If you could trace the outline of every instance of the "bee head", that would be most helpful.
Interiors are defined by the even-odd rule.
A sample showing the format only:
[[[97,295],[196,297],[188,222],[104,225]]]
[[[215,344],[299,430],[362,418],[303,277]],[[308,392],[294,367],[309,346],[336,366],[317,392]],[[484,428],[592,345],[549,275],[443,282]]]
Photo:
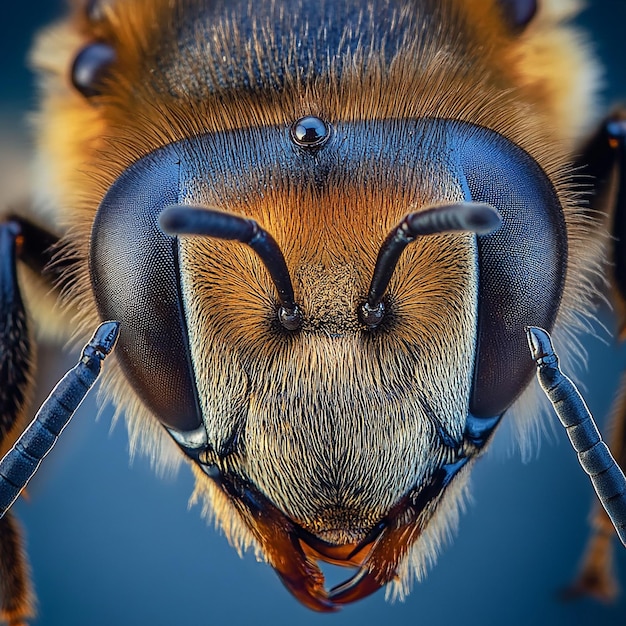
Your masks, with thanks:
[[[552,185],[527,154],[493,131],[463,123],[426,119],[327,124],[328,139],[302,146],[297,134],[298,124],[202,136],[163,147],[131,166],[113,185],[99,208],[92,232],[91,278],[101,316],[123,322],[117,355],[128,380],[185,451],[225,495],[288,586],[304,603],[323,610],[359,598],[392,579],[409,549],[418,540],[453,479],[482,448],[499,418],[533,376],[522,328],[529,323],[551,328],[562,290],[565,245],[562,212]],[[464,219],[476,205],[496,216],[477,241],[474,227],[456,227],[463,232],[440,234],[428,218],[450,209]],[[312,558],[361,566],[355,579],[327,594]],[[416,239],[389,268],[389,249],[401,236]],[[384,302],[384,315],[373,324],[361,311]],[[284,310],[297,311],[297,324],[284,324]],[[422,221],[433,235],[419,237]]]
[[[159,0],[124,2],[91,2],[72,50],[70,97],[60,88],[49,90],[47,107],[56,114],[42,137],[64,159],[49,159],[58,205],[81,208],[62,217],[70,225],[67,248],[89,261],[68,292],[94,300],[93,315],[122,322],[117,352],[126,390],[154,423],[160,422],[193,464],[202,490],[231,539],[256,544],[290,589],[305,605],[325,611],[354,600],[428,562],[454,516],[471,464],[485,446],[501,416],[527,386],[533,374],[523,327],[553,328],[564,288],[569,245],[563,207],[570,211],[568,230],[575,221],[563,179],[565,145],[580,124],[576,106],[557,130],[544,122],[566,108],[554,99],[542,58],[552,44],[536,32],[541,45],[517,46],[518,37],[532,37],[536,2],[453,1],[345,3],[335,12],[330,3],[278,2],[263,4]],[[426,213],[446,207],[457,213],[487,204],[501,217],[501,228],[424,228]],[[354,578],[333,590],[326,591],[316,560],[357,567]],[[77,118],[84,133],[58,138],[55,130]],[[195,214],[192,229],[178,222],[180,206]],[[90,248],[73,244],[77,232]]]

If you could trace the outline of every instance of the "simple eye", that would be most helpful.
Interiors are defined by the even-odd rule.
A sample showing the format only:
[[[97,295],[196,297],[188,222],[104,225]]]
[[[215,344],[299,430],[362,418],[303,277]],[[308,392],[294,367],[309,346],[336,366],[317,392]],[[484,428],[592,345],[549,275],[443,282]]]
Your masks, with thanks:
[[[102,42],[96,42],[89,44],[82,48],[75,58],[71,71],[71,76],[72,82],[77,91],[87,98],[101,95],[103,82],[108,75],[111,67],[116,59],[116,54],[114,48],[107,44]]]
[[[294,143],[305,148],[316,148],[326,143],[330,136],[330,128],[327,123],[319,118],[312,116],[307,116],[294,123],[291,129],[291,136]]]
[[[179,164],[172,148],[165,147],[145,157],[126,170],[113,185],[101,203],[92,230],[90,268],[93,289],[102,319],[117,319],[122,324],[116,353],[125,375],[143,401],[164,424],[179,431],[193,431],[201,424],[201,420],[180,290],[177,239],[164,234],[157,225],[158,216],[165,206],[178,203]]]

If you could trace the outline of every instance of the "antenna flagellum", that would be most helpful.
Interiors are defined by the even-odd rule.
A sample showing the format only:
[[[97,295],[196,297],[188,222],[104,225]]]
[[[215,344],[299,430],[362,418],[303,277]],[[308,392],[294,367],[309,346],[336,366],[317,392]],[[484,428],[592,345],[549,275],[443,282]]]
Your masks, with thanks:
[[[281,325],[288,330],[297,330],[302,325],[302,314],[295,300],[292,283],[284,257],[277,243],[269,233],[259,226],[256,221],[236,215],[205,207],[186,205],[172,205],[163,210],[159,218],[160,227],[165,233],[178,236],[183,235],[207,236],[219,239],[238,241],[251,247],[261,260],[268,271],[276,288],[281,306],[278,312],[278,319]]]
[[[359,315],[362,322],[370,328],[374,328],[380,324],[385,314],[383,298],[399,259],[405,248],[418,237],[449,232],[473,232],[479,235],[488,234],[499,228],[502,222],[502,217],[496,209],[488,204],[469,202],[439,205],[406,215],[401,221],[387,236],[380,249],[366,300],[359,309]]]

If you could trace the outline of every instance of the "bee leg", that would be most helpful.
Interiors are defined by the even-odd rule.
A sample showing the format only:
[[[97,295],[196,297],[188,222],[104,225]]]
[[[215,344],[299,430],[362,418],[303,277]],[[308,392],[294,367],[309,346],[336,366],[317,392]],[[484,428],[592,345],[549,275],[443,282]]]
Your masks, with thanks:
[[[548,333],[536,327],[528,327],[527,332],[528,340],[532,355],[537,364],[537,373],[540,385],[546,394],[566,430],[572,444],[578,455],[579,462],[590,478],[600,502],[606,511],[622,543],[626,546],[626,478],[603,441],[588,408],[573,382],[562,373]]]
[[[0,456],[4,455],[26,424],[26,411],[33,385],[34,355],[34,345],[18,282],[17,265],[18,257],[37,275],[44,278],[46,289],[52,286],[53,276],[45,276],[45,268],[51,261],[53,248],[57,243],[56,237],[22,218],[10,217],[5,221],[0,221]]]
[[[32,386],[32,342],[17,279],[17,249],[22,236],[18,222],[0,223],[0,381],[0,452],[6,452],[6,441],[14,439],[16,435],[14,431],[22,425],[20,419],[25,412],[29,393]]]
[[[17,249],[22,236],[18,222],[10,221],[0,224],[0,454],[4,454],[15,439],[26,421],[25,414],[32,385],[32,374],[33,366],[31,337],[17,279]],[[19,527],[13,516],[9,514],[0,520],[0,619],[12,626],[25,623],[25,620],[34,616],[34,595],[30,581],[28,561],[23,548]]]
[[[29,576],[29,568],[26,555],[23,548],[20,526],[11,512],[7,512],[0,520],[0,594],[3,600],[0,609],[0,620],[5,621],[10,626],[25,626],[28,618],[34,617],[34,610],[35,600]]]

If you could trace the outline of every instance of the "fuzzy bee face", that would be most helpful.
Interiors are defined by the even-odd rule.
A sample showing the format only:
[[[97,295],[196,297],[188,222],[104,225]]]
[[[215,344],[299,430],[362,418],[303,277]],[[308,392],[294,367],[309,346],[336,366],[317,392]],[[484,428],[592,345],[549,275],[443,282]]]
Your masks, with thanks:
[[[45,34],[35,55],[41,68],[48,69],[39,128],[41,188],[53,189],[51,223],[62,239],[67,271],[62,298],[72,308],[81,303],[80,329],[89,327],[98,318],[122,321],[117,370],[108,385],[128,413],[133,438],[155,452],[167,446],[168,431],[193,461],[199,490],[234,543],[257,546],[293,593],[312,609],[328,610],[366,595],[396,578],[404,585],[411,570],[420,570],[455,519],[469,469],[503,414],[526,389],[532,373],[522,328],[528,323],[558,329],[590,299],[589,280],[599,262],[595,247],[582,245],[588,227],[568,184],[568,154],[589,121],[580,111],[592,109],[595,65],[577,48],[577,34],[561,24],[561,3],[547,3],[539,12],[509,13],[505,2],[429,2],[268,3],[118,0],[80,8],[72,20]],[[502,230],[480,238],[467,232],[422,237],[404,252],[385,291],[385,319],[373,329],[359,317],[384,239],[407,214],[457,202],[484,202],[496,207],[503,220]],[[302,318],[296,330],[281,325],[276,284],[263,261],[250,248],[223,238],[174,237],[161,232],[158,218],[169,205],[202,206],[254,220],[276,240],[288,270]],[[316,559],[360,567],[353,580],[327,593]],[[566,62],[585,75],[584,87],[562,84]],[[565,113],[564,101],[575,94],[583,104]]]
[[[267,213],[279,211],[284,217],[273,232],[285,251],[287,265],[294,268],[294,290],[303,312],[302,328],[293,334],[276,327],[274,290],[263,267],[245,250],[234,250],[232,245],[188,240],[182,245],[183,291],[191,327],[190,342],[196,371],[211,375],[197,377],[205,415],[210,415],[209,435],[228,467],[236,467],[291,518],[309,530],[339,543],[360,541],[402,495],[431,472],[434,465],[447,455],[428,413],[433,412],[457,440],[464,425],[458,419],[468,402],[474,347],[469,330],[476,325],[475,246],[470,235],[445,236],[443,246],[428,242],[414,249],[396,275],[384,331],[371,332],[359,321],[357,311],[367,289],[367,268],[374,266],[375,244],[409,206],[421,205],[424,185],[395,181],[402,193],[378,180],[368,189],[349,166],[337,175],[343,182],[316,190],[313,182],[294,192],[294,181],[280,181],[273,190],[239,208],[263,223],[273,224]],[[452,403],[442,402],[441,387],[426,382],[452,370],[456,394]],[[431,340],[435,334],[459,347],[451,353]],[[232,381],[227,394],[214,393],[224,380]],[[296,171],[299,182],[310,173]],[[410,169],[407,178],[420,179]],[[353,222],[363,222],[358,234]],[[407,438],[407,430],[420,436]]]

